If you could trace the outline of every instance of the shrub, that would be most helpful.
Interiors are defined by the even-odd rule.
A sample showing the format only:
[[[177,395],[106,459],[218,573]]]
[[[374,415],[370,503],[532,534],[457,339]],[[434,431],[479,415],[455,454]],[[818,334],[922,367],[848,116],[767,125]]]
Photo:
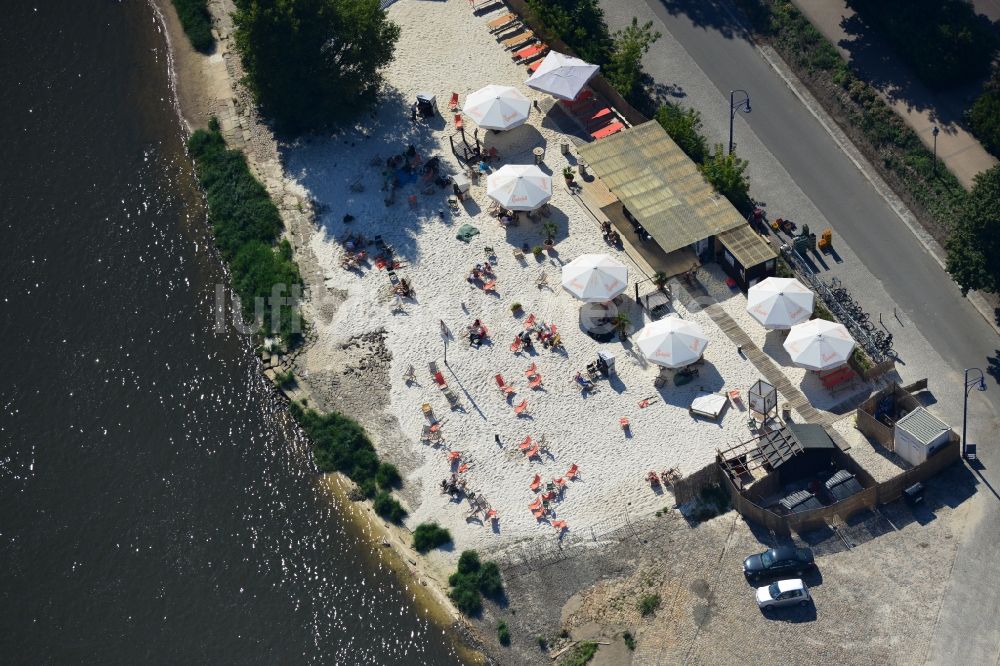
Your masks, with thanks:
[[[285,372],[276,374],[274,378],[273,383],[280,388],[287,388],[295,382],[295,376],[293,371],[289,370]]]
[[[583,666],[589,662],[597,652],[598,646],[596,642],[589,641],[585,641],[577,644],[564,659],[560,662],[560,666]]]
[[[988,19],[978,16],[972,4],[963,0],[849,0],[848,5],[882,34],[898,56],[909,65],[923,82],[933,88],[948,88],[975,80],[986,74],[993,59],[998,40]]]
[[[460,556],[456,571],[449,576],[448,582],[451,587],[449,595],[461,612],[467,615],[476,614],[482,607],[481,595],[485,594],[489,597],[496,599],[502,598],[504,592],[498,566],[493,562],[481,563],[477,552],[472,550],[465,550]]]
[[[481,596],[475,587],[463,584],[453,586],[448,595],[455,604],[459,611],[468,616],[474,615],[480,611],[482,607],[482,601]]]
[[[540,650],[546,651],[548,647],[548,642],[543,636],[539,635],[535,637],[536,643]]]
[[[312,442],[314,459],[318,468],[324,472],[339,471],[349,476],[352,480],[361,485],[368,481],[374,482],[378,466],[378,460],[373,446],[364,431],[358,423],[342,415],[335,413],[321,415],[294,402],[289,406],[293,416],[309,436]]]
[[[495,562],[489,561],[482,565],[479,574],[478,586],[481,593],[488,598],[497,599],[501,598],[503,594],[503,584],[498,565]]]
[[[522,306],[522,304],[518,302],[511,303],[510,310],[512,313],[516,313],[517,311],[521,310]]]
[[[749,162],[738,157],[734,154],[726,154],[723,144],[715,144],[714,152],[702,164],[700,168],[707,181],[713,186],[718,193],[728,198],[735,208],[743,214],[748,215],[754,206],[749,194],[749,182],[745,172]]]
[[[658,108],[655,114],[655,119],[691,160],[698,164],[702,163],[708,154],[707,141],[701,132],[702,124],[700,113],[692,108],[685,109],[678,105],[668,102]]]
[[[276,3],[259,0],[239,0],[233,17],[235,44],[245,71],[245,83],[264,112],[273,118],[281,129],[295,132],[322,128],[347,119],[370,106],[377,100],[383,81],[382,71],[391,62],[400,28],[388,20],[378,0],[302,0]]]
[[[638,604],[638,608],[644,617],[652,614],[661,606],[661,599],[659,594],[650,594],[642,597]]]
[[[375,480],[380,488],[385,489],[395,488],[401,485],[402,479],[396,467],[389,463],[381,463],[378,468],[376,473]]]
[[[505,622],[501,621],[497,627],[498,640],[501,645],[505,646],[509,646],[511,641],[508,625]]]
[[[301,280],[298,268],[292,258],[292,248],[286,240],[275,244],[283,226],[279,213],[264,187],[250,172],[243,154],[227,148],[216,123],[212,122],[209,130],[196,130],[188,141],[188,149],[195,162],[197,178],[205,194],[216,246],[229,265],[233,287],[240,298],[244,317],[253,319],[255,312],[255,299],[262,299],[264,304],[262,325],[264,333],[279,336],[290,346],[298,342],[301,335],[297,326],[299,319],[297,304],[273,303],[271,296],[276,286],[281,286],[285,297],[293,285],[299,285]]]
[[[374,479],[368,478],[359,484],[359,489],[362,499],[372,499],[377,495],[378,491]]]
[[[636,646],[635,640],[633,636],[630,632],[625,631],[622,636],[624,642],[626,646],[630,651],[634,651]]]
[[[580,58],[595,64],[602,65],[606,63],[612,47],[612,41],[598,0],[528,0],[527,4],[531,21],[534,27],[547,37],[557,37],[569,46]]]
[[[972,131],[982,143],[984,148],[996,156],[1000,156],[1000,65],[994,65],[990,79],[986,84],[982,93],[967,112],[967,119]]]
[[[202,53],[209,53],[214,50],[215,42],[211,32],[212,24],[212,18],[207,6],[207,0],[172,0],[182,26],[193,48]]]
[[[421,553],[425,553],[434,548],[439,547],[452,541],[452,538],[449,531],[435,523],[423,523],[418,525],[413,534],[413,545],[416,550]]]
[[[458,573],[463,574],[478,573],[481,568],[481,563],[477,552],[473,550],[467,550],[462,552],[457,567]]]
[[[536,257],[540,256],[543,252],[543,247],[539,245],[537,245],[532,248],[532,252]]]
[[[662,35],[652,29],[653,22],[649,21],[640,26],[637,18],[633,17],[630,26],[613,34],[611,53],[607,63],[603,68],[605,76],[614,88],[627,100],[635,106],[644,106],[642,85],[645,75],[642,66],[642,58]]]
[[[398,524],[406,517],[407,513],[396,499],[395,499],[388,493],[384,491],[379,491],[374,498],[373,505],[376,513],[380,516],[391,522]]]

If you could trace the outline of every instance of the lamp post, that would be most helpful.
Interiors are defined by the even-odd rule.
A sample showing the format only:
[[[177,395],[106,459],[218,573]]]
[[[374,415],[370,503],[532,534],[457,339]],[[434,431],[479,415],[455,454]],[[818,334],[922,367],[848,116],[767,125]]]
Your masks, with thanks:
[[[729,136],[729,142],[728,151],[730,155],[733,151],[733,126],[736,113],[741,110],[745,113],[751,113],[750,100],[748,92],[740,89],[730,91],[730,113]],[[744,97],[737,105],[735,100],[736,93],[742,93]]]
[[[934,126],[932,130],[933,140],[933,172],[936,177],[937,174],[937,159],[936,154],[937,138],[940,131],[938,127]]]
[[[965,459],[967,454],[966,429],[967,423],[967,414],[968,396],[971,389],[975,388],[980,391],[986,391],[983,371],[978,368],[967,368],[965,371],[965,381],[964,388],[965,392],[963,410],[962,441],[962,458]],[[969,379],[970,370],[978,373],[978,378]]]

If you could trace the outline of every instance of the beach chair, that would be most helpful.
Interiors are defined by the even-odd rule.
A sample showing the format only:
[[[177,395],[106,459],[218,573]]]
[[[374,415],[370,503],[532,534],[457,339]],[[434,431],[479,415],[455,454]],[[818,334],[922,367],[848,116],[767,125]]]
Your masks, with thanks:
[[[532,363],[524,373],[526,377],[530,377],[537,373],[537,368],[536,363],[532,362]]]
[[[489,260],[496,260],[496,254],[492,246],[484,246],[484,253],[488,261]]]
[[[582,119],[589,131],[594,131],[607,125],[615,117],[614,113],[610,107],[603,107],[586,115]]]
[[[510,346],[510,350],[516,354],[520,352],[522,345],[522,341],[520,337],[516,337],[514,342]]]
[[[540,487],[541,483],[541,478],[540,474],[535,474],[532,482],[530,485],[531,491],[538,491]]]
[[[469,467],[470,467],[468,463],[462,463],[459,467],[457,471],[459,472],[457,473],[463,473],[467,471],[468,471]]]
[[[577,464],[573,463],[565,475],[569,480],[575,480],[578,474],[579,470]]]
[[[528,387],[532,389],[539,389],[542,385],[542,377],[540,374],[536,374],[529,380]]]
[[[539,456],[540,449],[537,445],[525,452],[526,458],[530,459]]]
[[[539,42],[539,43],[526,47],[514,53],[513,58],[518,63],[523,64],[531,60],[540,58],[548,52],[548,46]]]
[[[517,14],[510,12],[492,20],[487,23],[488,28],[490,32],[496,32],[502,30],[508,29],[519,21]]]
[[[523,323],[525,329],[531,328],[535,323],[536,319],[536,315],[532,312],[526,319]]]
[[[459,106],[458,101],[459,103],[459,95],[457,92],[453,92],[449,101],[448,109],[454,112],[457,110]]]
[[[531,448],[533,444],[531,436],[530,435],[525,437],[525,438],[519,445],[519,449],[524,452]]]
[[[486,517],[493,522],[498,522],[498,514],[495,509],[489,508],[486,513]]]
[[[461,455],[460,451],[450,451],[448,454],[448,462],[454,462],[460,459]]]
[[[620,425],[623,431],[624,430],[628,430],[630,427],[630,422],[628,418],[623,416],[620,420]]]
[[[434,382],[442,389],[447,389],[448,385],[442,373],[439,371],[433,375]]]
[[[525,262],[525,257],[523,251],[519,248],[515,247],[511,249],[515,259],[521,262]]]
[[[455,410],[461,408],[461,404],[457,396],[452,391],[450,388],[446,388],[442,390],[448,402],[451,409]]]
[[[562,520],[555,520],[550,523],[558,532],[561,532],[568,529],[566,521]]]
[[[542,506],[542,502],[541,498],[537,498],[529,505],[529,509],[533,511],[540,509]]]
[[[489,280],[484,284],[482,288],[484,292],[491,292],[496,293],[496,280]]]
[[[541,495],[543,502],[548,501],[553,501],[556,497],[556,493],[553,491],[549,491]]]
[[[499,388],[505,396],[515,392],[515,388],[512,386],[506,383],[501,374],[495,374],[495,380]]]
[[[566,483],[565,479],[562,477],[555,477],[552,481],[553,485],[561,489],[565,487]]]
[[[519,416],[524,415],[528,413],[528,402],[526,398],[522,402],[515,406],[514,409],[515,414]]]
[[[421,408],[423,413],[425,417],[429,418],[433,418],[433,414],[431,406],[429,403],[423,403]]]
[[[626,128],[621,122],[615,122],[595,132],[591,133],[592,138],[598,140],[612,135]]]
[[[739,407],[741,402],[741,395],[739,390],[733,390],[728,391],[727,395],[730,402],[734,407]]]
[[[416,381],[416,376],[414,366],[411,364],[409,364],[403,376],[404,381],[408,385]]]
[[[542,270],[538,276],[535,281],[535,285],[540,289],[549,286],[548,277],[547,271]]]
[[[463,129],[463,119],[461,114],[454,114],[454,124],[457,129]]]
[[[535,34],[530,30],[523,30],[513,36],[499,41],[505,50],[510,50],[535,40],[536,38]]]
[[[540,65],[542,61],[541,60],[537,60],[532,63],[528,65],[528,70],[529,74],[533,74],[538,68]]]

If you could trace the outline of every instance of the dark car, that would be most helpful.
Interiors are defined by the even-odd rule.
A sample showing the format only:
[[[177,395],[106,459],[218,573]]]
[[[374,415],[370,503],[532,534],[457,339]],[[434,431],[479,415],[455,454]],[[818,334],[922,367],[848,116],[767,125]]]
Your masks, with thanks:
[[[748,578],[755,580],[766,577],[795,575],[799,577],[814,566],[814,557],[812,551],[807,548],[797,548],[788,546],[775,548],[746,558],[743,565],[744,573]]]

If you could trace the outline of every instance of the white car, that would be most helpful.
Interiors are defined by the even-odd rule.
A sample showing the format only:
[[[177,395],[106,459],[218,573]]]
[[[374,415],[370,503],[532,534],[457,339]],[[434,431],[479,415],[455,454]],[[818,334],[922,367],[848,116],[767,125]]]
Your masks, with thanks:
[[[773,608],[795,605],[806,606],[811,598],[808,589],[801,579],[789,579],[777,581],[767,586],[757,588],[755,597],[759,608],[765,612]]]

